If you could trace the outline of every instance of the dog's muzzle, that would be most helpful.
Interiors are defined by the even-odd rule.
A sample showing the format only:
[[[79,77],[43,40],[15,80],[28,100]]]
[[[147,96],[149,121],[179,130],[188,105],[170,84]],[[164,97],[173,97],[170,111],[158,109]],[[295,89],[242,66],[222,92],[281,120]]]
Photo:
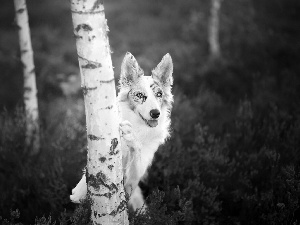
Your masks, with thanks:
[[[152,127],[156,127],[158,124],[158,120],[155,119],[151,120],[147,120],[144,118],[143,117],[141,114],[139,114],[142,119],[148,126]]]

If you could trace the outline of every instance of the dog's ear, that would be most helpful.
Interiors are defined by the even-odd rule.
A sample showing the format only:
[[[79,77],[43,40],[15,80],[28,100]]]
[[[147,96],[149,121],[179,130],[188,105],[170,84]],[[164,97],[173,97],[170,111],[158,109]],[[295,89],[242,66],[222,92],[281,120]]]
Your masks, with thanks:
[[[132,83],[136,82],[136,81],[139,77],[143,76],[144,72],[140,67],[138,64],[138,63],[134,57],[131,53],[127,52],[123,60],[121,68],[120,83],[121,86],[123,87],[127,87],[131,86]]]
[[[173,71],[173,64],[172,59],[169,53],[163,57],[161,61],[153,71],[152,69],[152,75],[153,79],[158,80],[164,87],[171,86],[173,83],[173,79],[172,75]]]

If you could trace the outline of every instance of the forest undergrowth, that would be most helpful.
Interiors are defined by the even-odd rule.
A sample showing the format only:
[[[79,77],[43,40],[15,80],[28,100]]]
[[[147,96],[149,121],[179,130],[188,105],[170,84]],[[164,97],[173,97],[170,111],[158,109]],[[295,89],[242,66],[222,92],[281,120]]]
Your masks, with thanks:
[[[135,225],[146,224],[164,225],[168,224],[239,225],[281,225],[300,224],[300,115],[300,81],[299,72],[300,48],[297,44],[300,34],[296,27],[300,20],[299,14],[300,4],[295,0],[278,0],[271,3],[266,0],[223,1],[221,10],[220,37],[222,57],[215,61],[209,61],[207,41],[207,26],[210,1],[194,1],[166,0],[162,1],[132,0],[120,1],[112,0],[107,2],[106,12],[110,29],[109,34],[116,79],[119,75],[121,61],[126,51],[132,52],[147,73],[167,51],[174,60],[174,104],[172,114],[172,127],[171,138],[160,148],[150,169],[148,180],[140,184],[146,198],[147,206],[145,213],[130,212],[130,223]],[[58,0],[28,1],[39,94],[42,145],[39,155],[30,156],[30,147],[24,147],[25,120],[22,105],[22,86],[21,65],[17,59],[18,49],[16,32],[12,25],[14,14],[11,1],[6,0],[0,11],[0,107],[0,224],[34,224],[38,225],[67,224],[90,224],[88,200],[77,206],[69,201],[71,190],[79,180],[86,161],[86,145],[85,122],[75,43],[72,37],[72,25],[68,2]]]

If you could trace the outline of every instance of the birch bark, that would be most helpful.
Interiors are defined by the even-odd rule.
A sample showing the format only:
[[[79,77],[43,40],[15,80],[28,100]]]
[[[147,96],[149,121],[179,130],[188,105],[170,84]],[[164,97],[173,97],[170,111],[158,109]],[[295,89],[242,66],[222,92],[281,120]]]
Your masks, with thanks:
[[[39,130],[39,125],[38,104],[37,95],[36,80],[34,63],[33,58],[33,53],[31,43],[30,30],[28,20],[28,15],[27,8],[25,0],[14,0],[16,19],[16,23],[18,28],[19,34],[19,42],[21,54],[21,61],[23,66],[24,86],[24,102],[26,117],[26,146],[32,146],[31,154],[36,154],[39,150],[40,145]]]
[[[110,52],[109,40],[107,35],[108,29],[107,23],[104,12],[103,0],[71,0],[71,7],[74,32],[81,75],[81,83],[84,96],[88,140],[87,167],[87,173],[88,195],[91,202],[91,209],[92,213],[91,218],[93,224],[128,224],[127,209],[123,184],[122,155],[120,144],[118,110],[116,100],[115,82]]]
[[[221,55],[221,53],[219,41],[219,14],[222,0],[211,0],[211,4],[210,17],[208,28],[208,39],[210,55],[211,59],[216,59],[220,57]]]

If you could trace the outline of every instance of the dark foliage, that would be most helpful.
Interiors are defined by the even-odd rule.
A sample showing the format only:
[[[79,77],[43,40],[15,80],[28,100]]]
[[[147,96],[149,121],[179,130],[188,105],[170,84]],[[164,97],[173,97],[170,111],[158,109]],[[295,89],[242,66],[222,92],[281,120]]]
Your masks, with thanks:
[[[149,184],[154,187],[159,186],[164,190],[169,186],[175,186],[179,184],[185,197],[192,200],[195,217],[198,224],[232,224],[236,223],[247,224],[289,224],[300,220],[294,216],[299,207],[299,196],[300,192],[299,179],[299,148],[300,120],[284,114],[275,109],[270,109],[270,115],[259,118],[252,112],[250,103],[247,101],[242,103],[238,111],[235,124],[231,132],[227,132],[219,138],[210,134],[207,127],[197,125],[194,130],[194,140],[190,147],[186,147],[177,141],[181,134],[174,134],[168,145],[157,155],[157,159],[150,173]]]
[[[133,53],[147,73],[167,51],[171,54],[174,62],[174,105],[172,113],[172,137],[158,152],[150,170],[147,184],[143,186],[147,199],[147,207],[143,211],[131,212],[129,216],[131,224],[186,224],[225,225],[229,224],[262,225],[277,225],[300,224],[300,103],[300,50],[299,15],[300,3],[296,0],[238,0],[222,1],[220,31],[222,58],[216,61],[208,60],[207,29],[210,1],[182,0],[143,0],[135,1],[131,0],[117,1],[111,0],[106,2],[111,44],[116,77],[119,73],[121,60],[127,50]],[[75,44],[71,37],[72,28],[68,2],[58,0],[28,1],[38,83],[43,144],[37,156],[30,156],[30,148],[24,148],[24,117],[21,107],[16,107],[22,100],[21,66],[18,57],[17,34],[12,27],[13,13],[12,1],[5,0],[0,11],[0,87],[0,107],[6,106],[0,117],[0,224],[62,224],[90,224],[88,200],[76,207],[67,200],[71,190],[79,179],[86,160],[86,142],[82,96],[79,92],[79,79],[75,80],[73,74],[78,74]]]
[[[1,125],[0,138],[0,178],[1,182],[0,187],[1,192],[0,199],[0,207],[1,215],[7,217],[10,213],[10,209],[18,209],[22,212],[20,219],[25,222],[32,221],[32,218],[39,217],[51,213],[56,218],[69,202],[68,193],[68,182],[70,178],[69,173],[66,169],[74,164],[78,165],[78,162],[83,161],[83,157],[84,151],[78,151],[84,146],[80,144],[80,140],[85,140],[84,130],[80,127],[81,130],[76,129],[76,124],[68,124],[67,119],[65,125],[58,125],[59,132],[59,136],[49,138],[47,135],[48,130],[44,130],[42,137],[42,146],[38,155],[31,156],[30,147],[24,148],[25,119],[23,112],[20,107],[16,112],[14,116],[10,116],[7,112],[2,113],[0,120]],[[76,177],[76,173],[70,175]],[[73,149],[77,149],[76,153]]]

